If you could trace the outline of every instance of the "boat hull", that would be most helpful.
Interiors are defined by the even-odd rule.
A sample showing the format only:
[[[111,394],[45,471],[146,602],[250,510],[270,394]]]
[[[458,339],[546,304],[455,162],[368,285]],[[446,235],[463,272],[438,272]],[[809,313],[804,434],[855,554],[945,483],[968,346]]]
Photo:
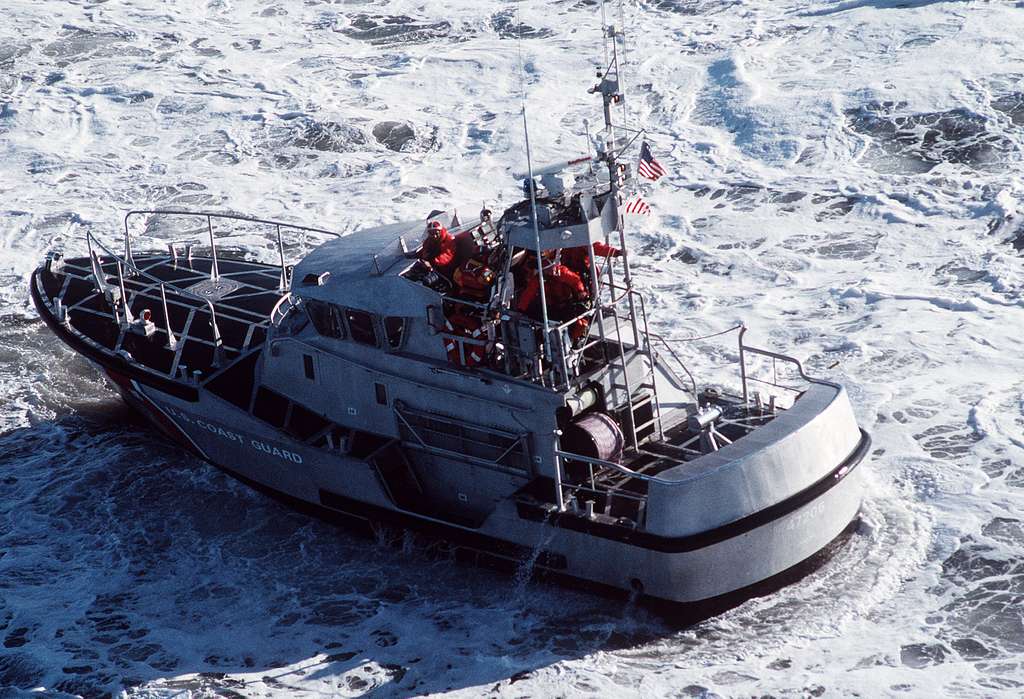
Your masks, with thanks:
[[[421,531],[450,543],[458,557],[534,572],[594,589],[631,594],[705,610],[720,608],[722,601],[769,589],[827,549],[856,519],[861,500],[860,476],[856,467],[866,454],[870,440],[863,432],[856,448],[839,463],[822,465],[823,478],[780,501],[710,529],[677,536],[659,536],[638,530],[591,521],[577,513],[557,511],[513,496],[498,502],[483,521],[469,525],[396,507],[377,468],[367,460],[298,441],[194,383],[151,381],[145,372],[126,372],[124,358],[82,341],[73,328],[57,321],[33,278],[32,295],[41,316],[59,338],[103,368],[127,402],[147,416],[163,432],[201,458],[262,491],[321,516],[372,528],[378,522]]]
[[[771,509],[722,527],[682,537],[654,537],[638,532],[625,536],[593,526],[576,516],[532,512],[511,502],[497,508],[480,527],[469,527],[395,508],[372,465],[361,460],[277,438],[246,424],[248,416],[209,396],[191,404],[118,376],[115,381],[127,401],[146,415],[158,427],[210,463],[276,497],[313,508],[320,515],[332,513],[363,525],[386,524],[422,531],[451,543],[464,558],[478,559],[500,567],[534,566],[536,573],[585,583],[587,587],[633,592],[673,603],[698,603],[762,586],[813,558],[843,534],[856,519],[861,503],[861,476],[857,467],[870,444],[866,434],[855,452],[814,486]]]

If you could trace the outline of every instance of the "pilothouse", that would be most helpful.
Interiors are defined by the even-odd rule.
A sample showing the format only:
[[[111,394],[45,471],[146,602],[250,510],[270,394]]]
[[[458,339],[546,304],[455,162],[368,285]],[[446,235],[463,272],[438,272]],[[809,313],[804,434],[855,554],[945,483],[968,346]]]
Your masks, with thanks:
[[[625,217],[639,208],[631,157],[640,149],[642,171],[658,167],[640,133],[615,126],[612,108],[623,103],[616,51],[592,92],[601,98],[606,126],[598,154],[527,173],[524,201],[462,221],[454,211],[435,210],[423,218],[338,236],[327,230],[214,212],[132,211],[126,217],[122,251],[87,233],[88,255],[70,260],[53,253],[33,275],[30,290],[40,314],[59,338],[104,370],[127,401],[183,447],[250,484],[286,499],[359,523],[386,521],[439,536],[470,557],[515,564],[529,559],[538,571],[674,602],[695,602],[741,591],[785,573],[827,547],[855,521],[862,497],[857,469],[871,441],[857,425],[844,388],[806,375],[797,359],[746,344],[744,328],[735,329],[735,375],[699,380],[667,341],[650,331],[644,297],[633,285]],[[218,237],[241,231],[263,231],[276,247],[276,265],[219,251]],[[149,229],[169,219],[185,222],[192,237],[144,251],[138,223]],[[286,258],[284,239],[297,235],[327,239],[292,265]],[[613,48],[620,33],[607,28]]]

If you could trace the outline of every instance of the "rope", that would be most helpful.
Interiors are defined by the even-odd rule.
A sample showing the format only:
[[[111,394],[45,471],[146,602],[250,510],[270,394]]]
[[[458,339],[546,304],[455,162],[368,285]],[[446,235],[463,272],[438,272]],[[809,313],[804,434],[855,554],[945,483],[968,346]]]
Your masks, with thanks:
[[[722,331],[702,336],[679,339],[672,339],[671,342],[693,342],[712,338],[735,331],[743,327],[742,324],[740,324]]]

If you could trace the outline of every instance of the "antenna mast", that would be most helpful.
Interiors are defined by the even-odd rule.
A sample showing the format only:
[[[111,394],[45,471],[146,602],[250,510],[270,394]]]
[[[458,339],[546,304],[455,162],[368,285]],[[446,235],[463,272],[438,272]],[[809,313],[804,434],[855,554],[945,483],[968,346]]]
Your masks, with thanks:
[[[619,68],[618,41],[623,35],[622,31],[606,21],[605,1],[602,0],[602,30],[605,52],[607,58],[609,38],[611,45],[610,61],[606,61],[604,72],[597,73],[601,81],[591,92],[600,92],[603,99],[603,111],[605,122],[605,149],[604,158],[608,167],[610,188],[609,197],[606,206],[611,206],[615,228],[619,233],[623,268],[623,281],[625,285],[632,329],[635,343],[639,346],[641,337],[637,324],[629,259],[625,241],[623,217],[620,209],[621,201],[620,193],[627,176],[627,167],[618,163],[619,154],[612,111],[615,105],[621,105],[625,116],[625,96],[620,85],[621,77]]]
[[[532,226],[533,226],[541,311],[544,331],[543,340],[544,357],[550,364],[551,358],[549,331],[550,326],[543,269],[543,257],[540,236],[536,198],[536,190],[529,137],[526,103],[526,90],[522,50],[522,21],[518,5],[516,9],[518,24],[517,38],[522,110],[528,173],[527,171],[531,210]]]

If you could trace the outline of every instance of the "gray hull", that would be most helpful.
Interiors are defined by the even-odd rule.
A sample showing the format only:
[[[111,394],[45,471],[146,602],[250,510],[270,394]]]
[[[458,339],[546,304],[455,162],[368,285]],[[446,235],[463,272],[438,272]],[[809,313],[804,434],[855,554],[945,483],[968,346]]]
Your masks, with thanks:
[[[429,530],[455,542],[468,542],[482,554],[518,563],[529,559],[539,572],[549,572],[609,588],[642,591],[647,596],[678,603],[690,603],[719,597],[762,583],[810,559],[841,535],[856,517],[861,504],[861,481],[856,467],[870,443],[865,434],[847,457],[794,497],[716,527],[677,536],[653,536],[639,531],[627,536],[610,527],[524,505],[510,498],[499,505],[478,528],[396,508],[376,467],[364,460],[320,450],[269,432],[264,424],[213,395],[201,394],[198,402],[187,402],[138,383],[119,381],[124,396],[158,425],[203,458],[242,479],[284,497],[370,521],[392,521]]]

